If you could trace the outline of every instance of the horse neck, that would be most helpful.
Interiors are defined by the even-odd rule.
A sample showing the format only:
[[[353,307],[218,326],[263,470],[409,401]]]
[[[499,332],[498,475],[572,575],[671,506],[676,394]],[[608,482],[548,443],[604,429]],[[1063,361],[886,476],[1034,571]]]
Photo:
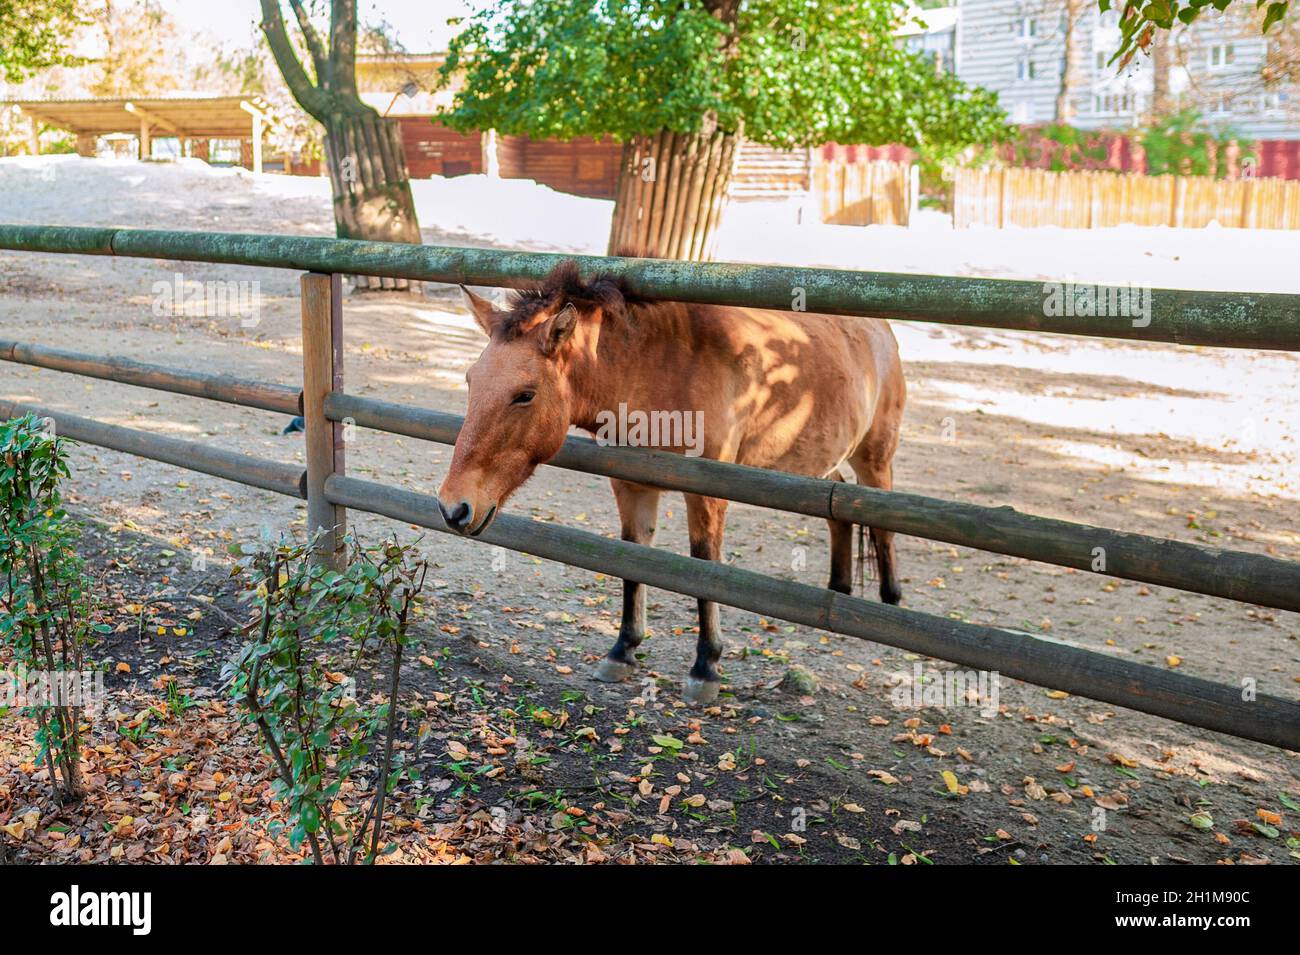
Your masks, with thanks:
[[[568,374],[573,397],[571,424],[589,430],[596,430],[596,417],[600,412],[616,410],[621,402],[629,407],[649,410],[664,402],[668,384],[676,380],[674,368],[686,367],[685,361],[694,347],[693,327],[684,305],[666,303],[629,304],[626,319],[601,316],[580,326],[575,338]]]

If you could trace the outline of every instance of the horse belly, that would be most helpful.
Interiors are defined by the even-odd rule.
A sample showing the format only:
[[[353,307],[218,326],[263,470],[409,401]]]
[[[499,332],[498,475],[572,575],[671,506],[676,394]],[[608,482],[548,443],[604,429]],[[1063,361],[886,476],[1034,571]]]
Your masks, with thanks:
[[[796,442],[781,454],[772,456],[771,462],[754,465],[811,477],[826,477],[853,452],[867,428],[866,419],[860,415],[851,415],[837,421],[813,424],[803,430]]]
[[[741,401],[729,402],[731,433],[738,436],[734,458],[738,463],[814,477],[826,477],[860,445],[870,429],[876,409],[882,372],[881,359],[890,351],[892,336],[884,324],[873,320],[806,314],[749,312],[764,333],[747,350],[756,357],[748,363],[735,394]]]
[[[857,381],[844,381],[841,388],[830,390],[831,398],[825,388],[806,410],[796,408],[757,414],[755,422],[759,427],[750,431],[749,438],[741,445],[737,459],[738,463],[819,478],[827,476],[852,453],[867,433],[872,419],[872,395],[868,389],[871,376],[864,369]]]

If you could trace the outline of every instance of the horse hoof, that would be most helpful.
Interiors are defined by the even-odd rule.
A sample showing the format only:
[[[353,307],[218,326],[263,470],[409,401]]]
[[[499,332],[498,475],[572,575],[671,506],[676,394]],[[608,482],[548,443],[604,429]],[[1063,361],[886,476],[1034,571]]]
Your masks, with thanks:
[[[633,664],[616,660],[605,656],[596,667],[594,674],[596,680],[609,683],[622,682],[632,675],[637,667]]]
[[[706,706],[715,702],[719,694],[721,684],[719,680],[703,680],[688,674],[685,683],[683,693],[683,699],[692,704]]]

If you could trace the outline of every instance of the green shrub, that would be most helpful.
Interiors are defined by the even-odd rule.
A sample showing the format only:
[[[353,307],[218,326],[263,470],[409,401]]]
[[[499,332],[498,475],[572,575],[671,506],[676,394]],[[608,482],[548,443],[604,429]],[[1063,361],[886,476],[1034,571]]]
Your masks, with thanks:
[[[254,725],[277,770],[273,791],[286,815],[272,830],[287,830],[291,847],[308,846],[314,863],[372,861],[380,853],[385,798],[401,780],[416,774],[394,750],[398,722],[401,663],[413,616],[418,614],[428,565],[411,548],[392,541],[367,549],[348,539],[348,568],[341,574],[312,562],[312,544],[282,543],[240,556],[235,571],[246,578],[246,595],[257,611],[249,631],[254,635],[224,671],[245,720]],[[347,676],[374,655],[388,656],[387,702],[377,705],[359,701],[354,681]],[[370,762],[376,763],[365,813],[335,811],[349,781],[355,787]]]
[[[87,665],[83,655],[92,631],[109,629],[92,623],[92,587],[76,549],[80,528],[64,510],[59,484],[69,476],[66,439],[56,436],[45,421],[29,414],[0,424],[0,643],[10,652],[17,675],[25,678],[41,672],[50,690],[48,698],[29,700],[21,711],[37,721],[38,762],[46,764],[55,793],[62,799],[78,798],[84,791],[80,768],[82,705],[81,690],[86,684]]]
[[[1193,110],[1185,110],[1165,117],[1141,132],[1140,140],[1146,155],[1147,175],[1209,176],[1221,179],[1228,175],[1228,147],[1237,139],[1231,131],[1212,132],[1202,127],[1200,114]],[[1254,158],[1254,150],[1244,149],[1238,156],[1238,162]]]

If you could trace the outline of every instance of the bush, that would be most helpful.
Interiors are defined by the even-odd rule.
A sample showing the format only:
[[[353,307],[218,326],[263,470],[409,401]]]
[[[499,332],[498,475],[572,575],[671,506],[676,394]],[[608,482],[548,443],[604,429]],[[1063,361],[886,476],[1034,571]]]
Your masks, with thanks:
[[[348,570],[338,574],[311,561],[313,544],[281,544],[240,555],[235,571],[246,578],[246,596],[257,609],[250,640],[223,673],[246,721],[254,725],[277,770],[272,790],[287,815],[273,830],[288,828],[289,843],[295,848],[307,843],[314,863],[372,862],[380,852],[385,798],[403,778],[414,778],[415,771],[393,750],[398,723],[401,662],[413,616],[418,615],[428,565],[409,547],[390,540],[379,547],[365,548],[348,538]],[[376,706],[358,701],[355,682],[346,675],[349,667],[355,670],[367,654],[388,655],[387,702]],[[373,770],[368,805],[359,819],[338,801],[349,785],[355,787],[377,749],[377,768]]]
[[[1140,140],[1146,155],[1148,175],[1207,176],[1221,179],[1229,175],[1228,148],[1237,138],[1229,131],[1211,132],[1202,127],[1199,113],[1188,110],[1170,115],[1142,131]],[[1245,148],[1238,157],[1238,161],[1248,161],[1254,157],[1254,151]]]
[[[69,518],[62,504],[59,482],[68,477],[67,441],[46,428],[48,421],[29,414],[0,424],[0,643],[10,651],[16,671],[26,683],[39,673],[47,694],[28,700],[22,711],[37,720],[38,763],[45,763],[57,796],[66,800],[83,795],[80,737],[87,669],[83,654],[92,631],[109,629],[92,623],[92,585],[75,550],[81,527]]]

